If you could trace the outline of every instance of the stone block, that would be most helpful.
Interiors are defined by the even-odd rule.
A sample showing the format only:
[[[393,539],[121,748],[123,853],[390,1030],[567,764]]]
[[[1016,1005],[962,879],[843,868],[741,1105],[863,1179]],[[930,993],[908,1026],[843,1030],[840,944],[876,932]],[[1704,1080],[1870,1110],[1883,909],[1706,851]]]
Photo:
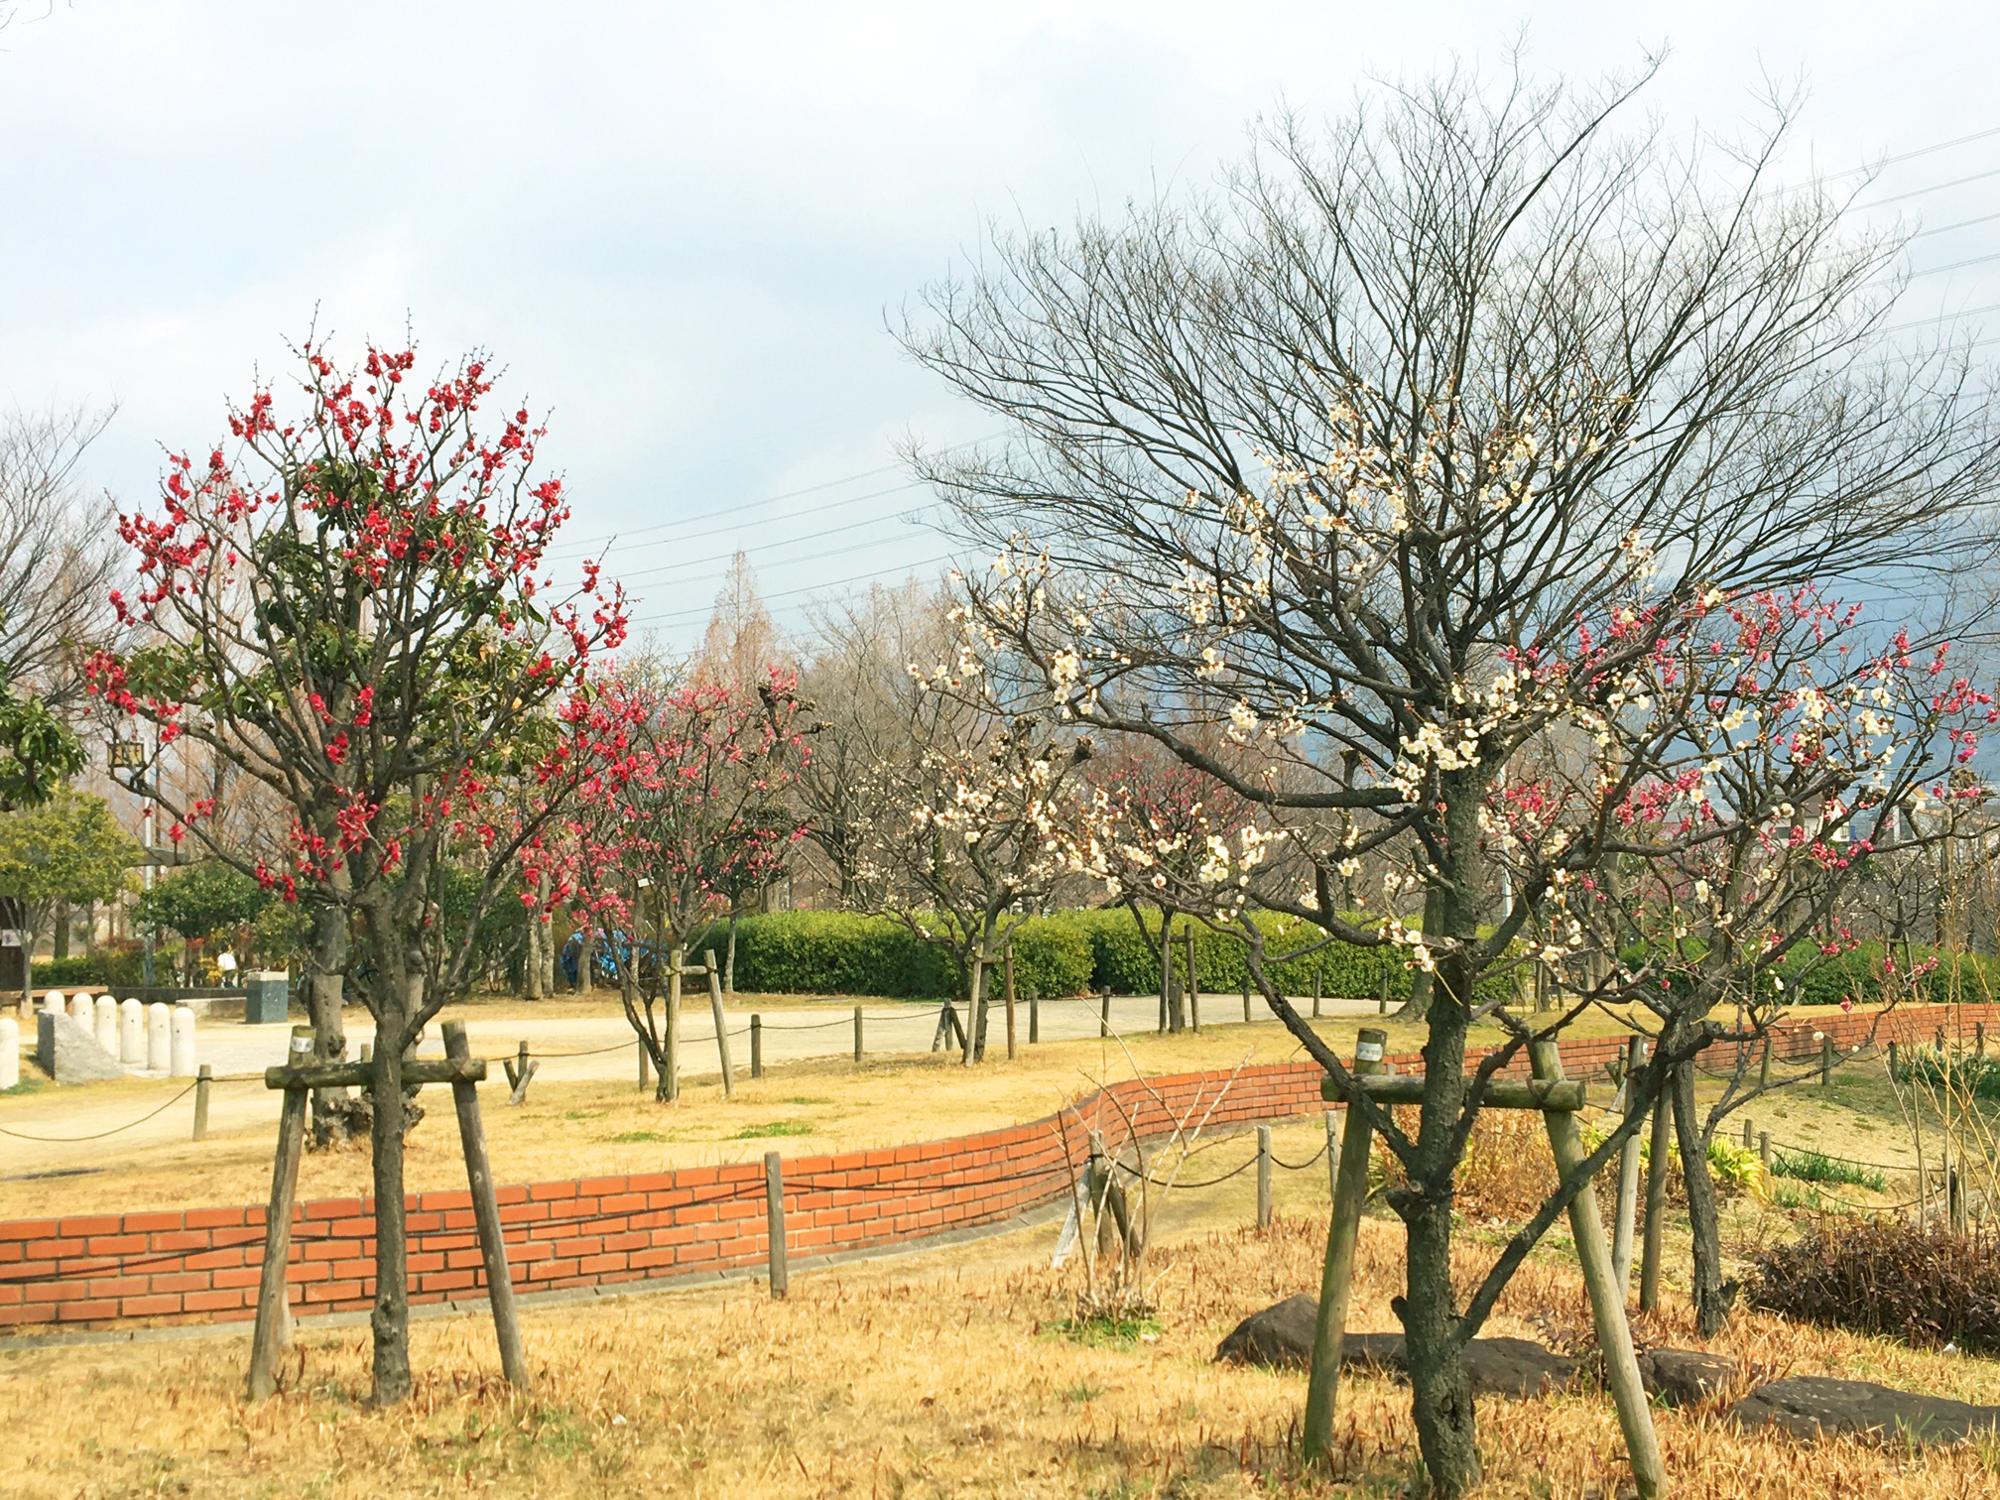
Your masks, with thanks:
[[[245,1021],[249,1024],[272,1024],[286,1022],[289,1017],[289,983],[287,971],[253,971],[246,977]]]
[[[116,1080],[125,1076],[118,1060],[98,1045],[93,1030],[80,1025],[68,1015],[44,1011],[37,1016],[37,1064],[57,1083],[75,1083]]]

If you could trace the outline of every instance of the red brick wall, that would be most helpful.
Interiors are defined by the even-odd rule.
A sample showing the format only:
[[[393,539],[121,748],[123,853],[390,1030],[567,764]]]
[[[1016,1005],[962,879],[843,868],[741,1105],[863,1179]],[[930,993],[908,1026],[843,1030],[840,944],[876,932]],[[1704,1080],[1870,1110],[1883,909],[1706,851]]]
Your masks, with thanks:
[[[1317,1065],[1295,1062],[1240,1070],[1123,1081],[1036,1122],[929,1143],[785,1161],[786,1245],[794,1258],[876,1247],[1000,1221],[1059,1196],[1097,1128],[1114,1147],[1132,1130],[1143,1136],[1163,1135],[1177,1120],[1214,1129],[1321,1109]],[[100,1326],[131,1319],[198,1321],[248,1318],[253,1311],[266,1214],[261,1206],[0,1221],[0,1328],[41,1325]],[[572,1287],[763,1265],[768,1251],[762,1164],[747,1164],[502,1187],[498,1196],[514,1283],[523,1290]],[[369,1199],[304,1203],[297,1211],[288,1275],[295,1307],[306,1313],[367,1307],[373,1291],[373,1211]],[[429,1303],[479,1293],[483,1277],[468,1193],[435,1191],[408,1199],[412,1301]],[[1963,1030],[2000,1021],[2000,1007],[1912,1008],[1887,1016],[1826,1012],[1779,1028],[1777,1056],[1792,1061],[1818,1056],[1822,1031],[1842,1050],[1874,1040],[1928,1041],[1940,1023]],[[1564,1041],[1561,1053],[1570,1076],[1590,1077],[1620,1053],[1621,1042],[1610,1037]],[[1405,1068],[1421,1064],[1413,1054],[1390,1059]]]

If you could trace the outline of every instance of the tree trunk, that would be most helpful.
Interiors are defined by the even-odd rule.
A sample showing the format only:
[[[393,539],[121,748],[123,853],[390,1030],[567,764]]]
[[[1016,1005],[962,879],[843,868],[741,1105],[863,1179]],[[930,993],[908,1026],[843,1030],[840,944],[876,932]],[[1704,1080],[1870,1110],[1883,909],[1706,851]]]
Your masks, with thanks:
[[[580,994],[588,996],[592,993],[593,983],[592,971],[596,946],[596,933],[594,927],[586,926],[579,952],[577,989]]]
[[[329,905],[314,907],[306,957],[301,969],[302,1003],[313,1029],[314,1059],[321,1062],[343,1061],[347,1050],[344,1023],[345,974],[351,949],[347,915],[341,908]],[[353,1098],[344,1090],[322,1089],[313,1091],[309,1145],[319,1151],[342,1143],[365,1128],[371,1106],[369,1097]]]
[[[379,1406],[393,1405],[407,1397],[412,1387],[408,1348],[407,1235],[404,1202],[405,1101],[401,1074],[402,1052],[393,1042],[402,1030],[403,1015],[384,1013],[375,1054],[371,1082],[373,1174],[376,1226],[376,1295],[370,1321],[373,1346],[373,1402]]]
[[[1723,1284],[1718,1211],[1713,1181],[1707,1169],[1707,1147],[1696,1105],[1694,1063],[1680,1063],[1673,1078],[1673,1115],[1687,1197],[1693,1245],[1692,1294],[1699,1332],[1705,1338],[1717,1335],[1727,1323],[1736,1288]]]
[[[541,988],[542,970],[541,961],[542,921],[532,913],[527,922],[523,974],[523,995],[526,1000],[532,1002],[545,998]]]
[[[66,959],[70,952],[71,907],[68,901],[58,901],[54,908],[52,940],[52,960]]]
[[[1182,1030],[1181,1003],[1175,980],[1172,949],[1172,912],[1163,907],[1161,916],[1160,971],[1161,1029],[1176,1035]]]
[[[733,903],[728,917],[723,982],[724,993],[733,997],[736,991],[735,973],[738,927],[738,911]]]
[[[1406,1215],[1407,1293],[1399,1309],[1405,1332],[1406,1360],[1419,1447],[1434,1496],[1455,1499],[1476,1487],[1480,1476],[1473,1397],[1456,1334],[1458,1316],[1450,1285],[1450,1204],[1420,1199]]]
[[[1394,1020],[1422,1020],[1428,1015],[1435,986],[1434,976],[1421,968],[1413,971],[1409,998],[1396,1012]],[[1426,896],[1422,920],[1424,932],[1444,932],[1450,901],[1449,895],[1434,884]]]

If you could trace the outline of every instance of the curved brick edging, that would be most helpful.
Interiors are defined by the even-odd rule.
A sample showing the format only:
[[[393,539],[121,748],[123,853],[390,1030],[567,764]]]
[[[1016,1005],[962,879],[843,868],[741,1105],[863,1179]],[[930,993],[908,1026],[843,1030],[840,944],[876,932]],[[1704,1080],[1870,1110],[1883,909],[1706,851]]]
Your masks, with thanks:
[[[1033,1122],[927,1143],[786,1160],[787,1250],[801,1258],[872,1249],[1002,1221],[1059,1196],[1086,1155],[1089,1131],[1158,1137],[1181,1116],[1216,1128],[1313,1112],[1322,1108],[1316,1064],[1293,1063],[1120,1082]],[[0,1328],[101,1327],[141,1319],[180,1322],[245,1319],[253,1312],[267,1211],[250,1206],[0,1222]],[[763,1265],[768,1255],[763,1167],[750,1163],[502,1187],[498,1196],[514,1284],[525,1292],[593,1286]],[[305,1314],[366,1308],[372,1299],[373,1213],[370,1199],[350,1198],[305,1203],[297,1212],[288,1275],[295,1307]],[[407,1199],[411,1301],[430,1304],[478,1293],[483,1278],[468,1193],[430,1192]],[[1777,1056],[1796,1061],[1817,1056],[1822,1032],[1844,1049],[1866,1041],[1878,1023],[1875,1013],[1828,1014],[1775,1028]],[[2000,1023],[2000,1005],[1906,1008],[1885,1018],[1879,1039],[1926,1040],[1940,1024]],[[1591,1076],[1621,1054],[1622,1040],[1611,1036],[1563,1042],[1564,1067],[1574,1076]],[[1421,1060],[1407,1053],[1390,1060],[1407,1067]]]

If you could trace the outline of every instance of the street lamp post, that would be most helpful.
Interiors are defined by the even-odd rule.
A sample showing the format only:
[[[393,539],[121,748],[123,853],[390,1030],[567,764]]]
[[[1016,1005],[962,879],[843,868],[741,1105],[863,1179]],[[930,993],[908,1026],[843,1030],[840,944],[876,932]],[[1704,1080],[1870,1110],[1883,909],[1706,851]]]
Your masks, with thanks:
[[[123,769],[131,773],[129,788],[142,799],[142,889],[149,894],[153,888],[155,853],[155,800],[144,790],[142,775],[147,762],[146,747],[141,739],[113,738],[109,748],[109,763],[113,773]],[[148,989],[155,985],[155,931],[150,919],[144,928],[142,982]]]

